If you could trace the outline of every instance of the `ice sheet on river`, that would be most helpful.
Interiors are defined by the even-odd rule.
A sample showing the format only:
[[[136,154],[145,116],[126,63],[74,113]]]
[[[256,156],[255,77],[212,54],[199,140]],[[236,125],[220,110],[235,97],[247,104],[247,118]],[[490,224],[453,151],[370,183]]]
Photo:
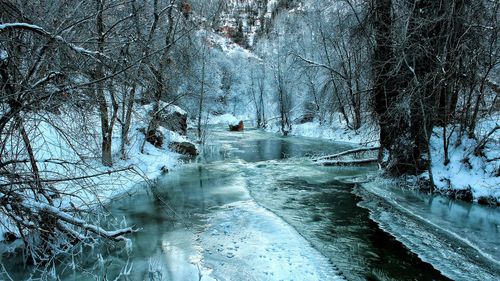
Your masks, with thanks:
[[[294,229],[277,216],[252,201],[242,201],[223,206],[206,218],[207,225],[205,229],[200,235],[199,239],[204,248],[204,266],[210,268],[214,277],[218,280],[344,280],[331,262],[316,250]]]
[[[455,280],[497,280],[500,275],[500,210],[467,203],[454,201],[446,197],[430,196],[398,188],[392,184],[382,181],[365,184],[356,191],[365,199],[360,205],[370,210],[370,216],[383,229],[394,236],[422,259],[430,263],[444,274]]]

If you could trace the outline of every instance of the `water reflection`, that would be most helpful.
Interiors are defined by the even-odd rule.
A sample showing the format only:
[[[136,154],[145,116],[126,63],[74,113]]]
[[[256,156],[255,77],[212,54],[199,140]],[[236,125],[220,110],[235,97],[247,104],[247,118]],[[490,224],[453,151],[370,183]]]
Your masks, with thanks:
[[[351,148],[348,144],[326,142],[313,139],[292,137],[284,138],[271,134],[251,130],[244,133],[214,132],[202,155],[192,163],[172,172],[160,179],[152,189],[145,189],[134,196],[114,201],[109,207],[114,218],[125,218],[128,224],[143,230],[132,235],[133,245],[130,252],[110,244],[97,249],[103,257],[101,264],[93,254],[81,269],[71,270],[64,267],[62,280],[94,280],[105,272],[112,281],[124,267],[133,263],[134,269],[131,273],[130,280],[147,280],[160,277],[166,280],[186,280],[198,276],[203,267],[200,262],[204,252],[195,235],[205,230],[207,218],[215,208],[235,202],[255,199],[260,204],[271,210],[286,221],[344,272],[350,280],[442,280],[446,279],[428,264],[424,263],[390,236],[381,230],[369,219],[368,211],[357,206],[360,199],[351,192],[354,185],[346,182],[362,178],[375,171],[374,166],[334,168],[313,165],[302,157],[323,154],[331,154]],[[445,219],[448,213],[444,209],[453,209],[454,216],[466,221],[465,217],[470,218],[470,224],[466,222],[466,227],[472,227],[474,221],[480,221],[485,214],[465,206],[454,206],[436,199],[426,198],[430,212]],[[29,275],[30,269],[12,261],[9,265],[10,271],[17,273],[14,280],[22,280]],[[477,232],[495,231],[489,223],[478,223]],[[408,196],[406,200],[417,204],[421,199]]]
[[[204,147],[204,154],[198,160],[199,162],[206,163],[231,159],[240,159],[246,162],[255,162],[273,160],[279,160],[300,157],[307,157],[328,154],[333,154],[348,149],[351,145],[343,143],[335,143],[309,138],[287,137],[281,137],[274,134],[266,133],[256,130],[250,130],[243,133],[224,134],[212,135],[212,138],[217,137],[217,141],[208,141],[206,147]]]
[[[379,228],[374,222],[370,220],[368,211],[357,206],[361,199],[352,193],[354,185],[337,180],[337,176],[341,179],[348,175],[354,176],[368,173],[370,168],[340,168],[335,171],[331,168],[320,168],[303,164],[299,167],[292,167],[296,170],[295,174],[284,172],[291,167],[276,165],[267,166],[268,172],[275,175],[275,181],[263,180],[258,179],[259,175],[252,171],[248,171],[248,181],[252,196],[259,202],[280,216],[294,227],[320,251],[342,270],[349,280],[449,280],[428,264],[423,262],[414,254],[410,252],[399,242]],[[262,178],[268,178],[268,174],[264,174]]]
[[[476,204],[472,204],[442,196],[431,195],[411,190],[398,188],[396,185],[385,186],[387,192],[391,192],[391,196],[394,200],[398,200],[405,203],[405,208],[418,215],[424,217],[431,222],[438,223],[440,227],[454,233],[472,243],[485,253],[495,258],[500,265],[500,208],[493,208],[486,206]]]

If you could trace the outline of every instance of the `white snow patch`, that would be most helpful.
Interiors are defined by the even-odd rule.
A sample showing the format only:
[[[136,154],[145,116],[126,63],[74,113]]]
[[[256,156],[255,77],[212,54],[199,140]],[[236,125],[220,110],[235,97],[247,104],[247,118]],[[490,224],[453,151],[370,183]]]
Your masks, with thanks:
[[[162,101],[160,101],[159,107],[160,111],[161,111],[167,114],[178,113],[182,115],[186,115],[188,113],[187,112],[178,106],[173,104]],[[149,103],[151,104],[144,105],[145,110],[150,114],[154,107],[154,103]]]
[[[443,128],[435,128],[431,140],[433,178],[437,189],[441,191],[471,189],[475,201],[481,197],[490,198],[494,198],[500,203],[500,178],[497,174],[500,168],[500,129],[492,135],[483,150],[484,155],[475,155],[474,150],[480,140],[498,124],[500,123],[500,114],[487,120],[481,120],[476,131],[477,139],[472,139],[465,136],[460,137],[456,128],[451,135],[447,134],[449,138],[450,145],[448,154],[450,162],[444,166]],[[448,133],[453,129],[449,126]]]
[[[355,131],[341,126],[334,126],[321,125],[316,121],[297,125],[293,125],[291,135],[303,136],[306,137],[314,137],[323,139],[327,139],[337,141],[354,143],[361,144],[369,144],[374,146],[378,144],[378,134],[377,130],[366,125],[359,129]]]
[[[8,55],[7,51],[6,51],[2,49],[0,49],[0,61],[2,61],[8,59],[9,56]]]
[[[337,121],[327,122],[321,124],[316,120],[301,124],[292,124],[292,130],[289,135],[326,139],[341,142],[346,142],[364,145],[375,146],[379,145],[379,131],[378,127],[370,122],[366,122],[357,130],[349,129],[343,120],[339,115],[331,119]],[[271,123],[267,130],[273,132],[279,132],[279,125],[276,123]]]
[[[208,119],[208,124],[213,125],[223,124],[228,125],[234,125],[238,124],[239,121],[242,120],[231,114],[228,113],[226,114],[216,116],[214,115],[210,115]]]
[[[214,214],[211,214],[207,220],[208,224],[206,229],[201,235],[201,243],[205,248],[204,260],[206,267],[213,269],[212,275],[218,280],[344,280],[334,268],[330,261],[316,250],[292,227],[275,215],[252,201],[243,201],[224,206]]]

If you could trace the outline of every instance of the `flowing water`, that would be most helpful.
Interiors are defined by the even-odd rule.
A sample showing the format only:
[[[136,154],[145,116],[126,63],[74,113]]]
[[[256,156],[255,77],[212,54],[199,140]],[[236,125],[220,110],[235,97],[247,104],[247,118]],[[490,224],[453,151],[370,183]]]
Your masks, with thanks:
[[[55,269],[67,280],[95,280],[97,276],[112,280],[121,273],[121,280],[391,280],[449,280],[429,263],[431,263],[451,277],[460,276],[460,272],[452,272],[445,262],[428,254],[433,249],[416,247],[418,238],[407,238],[401,228],[392,227],[387,215],[389,207],[383,207],[382,199],[372,198],[368,191],[361,191],[359,185],[377,172],[376,166],[350,167],[321,167],[310,162],[310,156],[335,153],[351,148],[350,144],[329,142],[299,137],[283,137],[255,130],[237,133],[214,130],[210,134],[202,156],[157,180],[153,188],[145,187],[132,196],[114,201],[109,207],[113,218],[123,219],[142,230],[132,235],[132,245],[130,249],[123,245],[109,244],[99,248],[100,254],[87,259],[81,268],[69,266]],[[481,249],[500,243],[497,210],[492,213],[468,216],[461,226],[472,228],[482,237]],[[464,208],[451,207],[449,201],[442,204],[427,204],[429,212],[437,221],[457,225],[448,218],[463,216]],[[477,277],[495,275],[498,269],[495,264],[499,253],[498,249],[489,254],[493,261],[481,263],[472,258],[466,261],[485,269],[486,273],[475,271],[467,273]],[[429,203],[416,194],[393,190],[409,203],[408,208],[416,212],[421,209],[418,202]],[[21,279],[24,266],[18,263],[11,266]],[[399,240],[416,249],[413,254]]]

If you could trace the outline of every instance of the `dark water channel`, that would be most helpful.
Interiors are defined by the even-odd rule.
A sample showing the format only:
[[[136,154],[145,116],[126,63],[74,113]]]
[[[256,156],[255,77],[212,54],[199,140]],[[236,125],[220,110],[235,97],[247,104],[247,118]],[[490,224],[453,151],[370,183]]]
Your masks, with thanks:
[[[376,167],[337,168],[319,167],[310,163],[302,157],[334,153],[348,149],[351,145],[340,143],[333,143],[314,139],[294,137],[283,138],[270,134],[254,131],[246,134],[217,134],[218,141],[213,148],[209,145],[201,162],[208,162],[235,159],[246,161],[239,170],[252,197],[260,204],[273,212],[290,224],[302,235],[337,266],[349,280],[448,280],[430,265],[422,261],[391,236],[380,229],[370,218],[367,210],[356,205],[361,199],[352,192],[355,184],[348,181],[362,179],[375,171]],[[220,149],[220,144],[225,144],[227,149]]]
[[[380,229],[369,217],[369,211],[356,205],[362,200],[354,194],[355,182],[361,181],[376,171],[376,167],[336,168],[320,167],[312,164],[306,156],[333,153],[349,149],[351,145],[296,137],[281,138],[276,135],[253,130],[242,133],[233,133],[217,130],[210,133],[204,154],[194,161],[159,179],[154,187],[135,192],[132,196],[114,200],[109,207],[112,217],[143,230],[133,235],[131,250],[121,245],[103,245],[98,255],[88,254],[88,248],[80,256],[89,256],[81,267],[66,266],[57,270],[64,280],[94,280],[105,273],[110,281],[128,269],[132,269],[121,280],[211,280],[207,277],[212,270],[217,273],[218,267],[230,267],[234,254],[230,252],[225,253],[226,259],[219,263],[214,262],[209,266],[203,265],[213,246],[204,244],[204,233],[213,231],[211,217],[226,206],[242,201],[253,201],[276,215],[290,225],[318,251],[330,261],[332,266],[349,280],[449,280],[429,264],[422,261],[391,236]],[[25,278],[30,269],[19,262],[11,262],[9,268],[15,281]],[[280,280],[266,273],[265,277],[252,277],[251,273],[239,276],[238,280]],[[234,280],[239,272],[219,270],[219,280]],[[248,224],[259,222],[258,217]],[[295,280],[307,280],[297,276]]]

